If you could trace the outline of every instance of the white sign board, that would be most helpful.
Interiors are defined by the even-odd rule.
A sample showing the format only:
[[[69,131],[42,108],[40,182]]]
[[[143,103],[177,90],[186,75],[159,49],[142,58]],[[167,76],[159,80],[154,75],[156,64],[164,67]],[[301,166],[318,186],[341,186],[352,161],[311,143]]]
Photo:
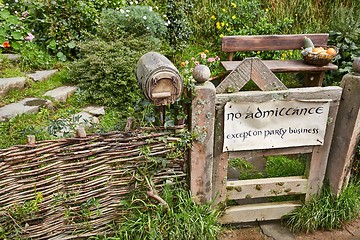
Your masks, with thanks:
[[[250,102],[240,103],[227,102],[224,111],[224,142],[223,151],[234,151],[293,147],[298,146],[323,145],[330,104],[328,100],[294,101],[286,101],[274,100],[269,102],[257,103]]]

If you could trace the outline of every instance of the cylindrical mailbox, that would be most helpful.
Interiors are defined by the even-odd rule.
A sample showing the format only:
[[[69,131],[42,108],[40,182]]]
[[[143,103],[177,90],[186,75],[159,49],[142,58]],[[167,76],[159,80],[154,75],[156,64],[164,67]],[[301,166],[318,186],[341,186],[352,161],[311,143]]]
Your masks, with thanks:
[[[173,64],[164,56],[156,52],[148,52],[141,57],[138,62],[135,69],[135,74],[138,81],[139,86],[146,98],[154,102],[157,106],[170,104],[174,103],[178,98],[179,100],[183,87],[183,80],[179,72]]]

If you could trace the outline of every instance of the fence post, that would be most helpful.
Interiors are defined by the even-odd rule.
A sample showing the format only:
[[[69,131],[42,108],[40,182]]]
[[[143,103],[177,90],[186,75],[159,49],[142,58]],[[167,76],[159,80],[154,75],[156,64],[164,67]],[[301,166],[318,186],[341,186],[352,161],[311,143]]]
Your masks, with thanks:
[[[355,150],[359,140],[360,134],[360,88],[360,57],[353,64],[354,74],[346,74],[341,81],[341,86],[343,89],[341,100],[337,117],[334,133],[328,163],[327,172],[327,176],[329,180],[330,187],[334,194],[339,195],[343,189],[348,183],[350,175],[351,167],[354,158]]]
[[[191,105],[191,131],[197,133],[198,135],[197,139],[193,142],[190,155],[190,189],[195,202],[200,203],[210,202],[212,198],[212,180],[213,158],[214,125],[215,107],[215,87],[211,82],[207,81],[210,76],[210,71],[208,67],[201,65],[197,65],[193,71],[193,75],[197,83]]]

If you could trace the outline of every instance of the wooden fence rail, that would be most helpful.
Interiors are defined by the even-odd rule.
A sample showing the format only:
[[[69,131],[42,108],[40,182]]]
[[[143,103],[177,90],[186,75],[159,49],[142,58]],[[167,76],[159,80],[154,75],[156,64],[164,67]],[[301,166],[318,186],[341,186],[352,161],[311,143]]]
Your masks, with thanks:
[[[180,133],[186,126],[179,126],[172,129],[146,129],[128,132],[114,132],[103,134],[90,135],[82,138],[72,138],[38,142],[26,145],[14,146],[7,149],[0,149],[0,225],[5,226],[7,220],[14,226],[18,226],[21,238],[42,239],[67,239],[107,234],[111,232],[110,223],[120,221],[120,216],[127,211],[121,208],[120,201],[126,197],[132,189],[135,189],[143,184],[144,178],[149,178],[157,189],[167,181],[176,182],[185,182],[186,175],[184,158],[170,157],[179,149],[176,143],[180,138]],[[24,220],[19,221],[13,216],[9,217],[9,212],[31,202],[40,194],[42,199],[39,203],[39,209]],[[87,215],[81,215],[85,208],[93,214]],[[138,169],[147,170],[144,177]]]

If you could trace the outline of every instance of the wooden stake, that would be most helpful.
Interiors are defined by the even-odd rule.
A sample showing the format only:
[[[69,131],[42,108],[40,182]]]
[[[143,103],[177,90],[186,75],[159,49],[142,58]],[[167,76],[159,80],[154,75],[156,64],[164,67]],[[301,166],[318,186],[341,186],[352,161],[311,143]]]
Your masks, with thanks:
[[[36,141],[35,135],[27,135],[27,144],[29,145],[33,145],[31,146],[35,145]]]
[[[87,135],[84,127],[83,126],[79,126],[76,130],[76,136],[80,138],[85,138]]]
[[[128,117],[127,120],[125,128],[125,132],[127,132],[131,130],[132,126],[132,125],[134,118],[130,117]]]

